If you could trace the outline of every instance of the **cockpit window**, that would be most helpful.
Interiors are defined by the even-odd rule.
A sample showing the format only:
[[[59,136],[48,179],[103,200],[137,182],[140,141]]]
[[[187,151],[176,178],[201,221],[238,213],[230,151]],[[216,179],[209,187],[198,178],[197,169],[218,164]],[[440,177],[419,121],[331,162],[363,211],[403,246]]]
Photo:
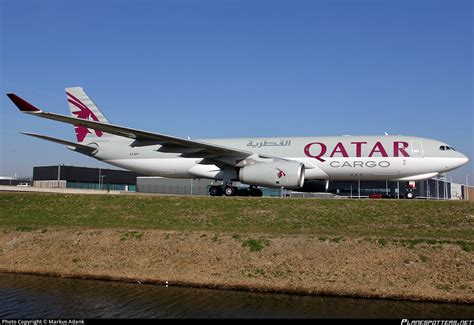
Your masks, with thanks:
[[[447,150],[446,146],[440,146],[439,149],[443,151]]]

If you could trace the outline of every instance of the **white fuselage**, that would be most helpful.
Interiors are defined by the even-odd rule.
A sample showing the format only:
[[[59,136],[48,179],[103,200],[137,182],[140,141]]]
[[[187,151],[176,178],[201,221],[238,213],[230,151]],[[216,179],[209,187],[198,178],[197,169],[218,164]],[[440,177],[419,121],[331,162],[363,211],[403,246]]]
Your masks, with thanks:
[[[451,148],[444,143],[430,139],[402,136],[342,136],[344,137],[280,138],[258,138],[201,140],[205,142],[255,152],[259,154],[279,157],[303,163],[305,167],[305,179],[350,180],[416,180],[427,179],[456,168],[466,163],[468,159],[465,155],[453,150],[441,150],[440,147]],[[99,148],[95,155],[97,159],[116,166],[148,175],[176,178],[196,178],[223,179],[225,171],[216,164],[201,164],[204,157],[184,158],[178,154],[157,152],[160,146],[130,147],[131,140],[96,142]],[[271,161],[271,158],[261,158],[259,162]]]

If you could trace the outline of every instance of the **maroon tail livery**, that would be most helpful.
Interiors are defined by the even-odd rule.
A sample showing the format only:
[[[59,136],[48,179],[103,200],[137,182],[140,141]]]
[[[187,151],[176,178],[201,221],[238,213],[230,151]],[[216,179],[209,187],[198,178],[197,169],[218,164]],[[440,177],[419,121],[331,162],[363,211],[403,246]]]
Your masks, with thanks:
[[[72,116],[81,119],[94,121],[96,122],[109,123],[105,117],[100,111],[94,103],[87,95],[81,87],[74,87],[70,88],[67,88],[66,91],[68,103]],[[91,130],[84,126],[79,125],[75,125],[75,131],[78,143],[84,142],[85,139],[101,138],[104,134],[102,130]]]

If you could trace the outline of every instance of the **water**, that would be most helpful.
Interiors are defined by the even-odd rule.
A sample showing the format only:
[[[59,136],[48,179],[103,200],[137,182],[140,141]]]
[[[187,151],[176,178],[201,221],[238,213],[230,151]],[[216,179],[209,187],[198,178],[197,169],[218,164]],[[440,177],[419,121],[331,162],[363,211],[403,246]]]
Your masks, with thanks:
[[[203,289],[116,282],[48,277],[41,276],[5,274],[0,274],[0,318],[442,318],[474,318],[474,305],[469,305],[366,299],[255,293],[235,291]]]

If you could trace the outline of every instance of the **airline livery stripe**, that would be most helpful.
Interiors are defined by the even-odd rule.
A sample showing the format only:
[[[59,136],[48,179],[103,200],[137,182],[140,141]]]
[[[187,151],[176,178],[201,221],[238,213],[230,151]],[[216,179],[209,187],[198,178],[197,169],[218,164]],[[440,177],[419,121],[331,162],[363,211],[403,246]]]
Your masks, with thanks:
[[[85,108],[83,107],[79,104],[70,99],[68,99],[68,103],[69,102],[75,106],[81,110],[79,111],[83,111],[83,109],[87,109],[86,110],[91,113],[89,114],[92,118],[94,121],[99,122],[99,120],[87,107]],[[76,114],[77,115],[75,111],[74,114]]]
[[[81,110],[84,110],[89,111],[89,108],[88,108],[83,104],[79,102],[77,102],[69,98],[68,97],[68,102],[69,102],[73,104],[77,107],[81,108]]]
[[[70,94],[68,92],[67,94],[71,97],[73,98],[68,98],[68,101],[74,101],[77,105],[75,106],[80,105],[83,109],[88,110],[90,109],[83,103],[78,99]]]
[[[82,103],[82,101],[77,98],[70,93],[68,92],[65,93],[69,96],[78,103],[80,103],[84,108],[88,108],[87,107],[86,105]]]

